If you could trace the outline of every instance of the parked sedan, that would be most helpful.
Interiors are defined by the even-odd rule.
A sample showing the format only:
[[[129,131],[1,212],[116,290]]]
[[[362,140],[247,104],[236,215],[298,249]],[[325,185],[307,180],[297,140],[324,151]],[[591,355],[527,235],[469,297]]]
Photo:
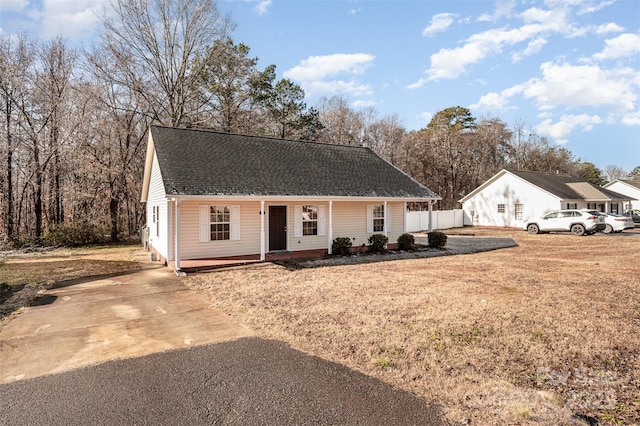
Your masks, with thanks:
[[[626,229],[634,229],[634,223],[631,217],[612,213],[600,213],[605,216],[605,229],[601,232],[608,233],[617,232],[621,232]]]
[[[624,216],[627,216],[632,218],[633,222],[637,224],[640,223],[640,210],[629,210],[624,213]]]
[[[560,232],[564,231],[573,233],[575,235],[579,235],[592,234],[600,230],[604,230],[606,226],[604,216],[586,211],[572,210],[562,210],[551,212],[542,217],[537,219],[525,220],[523,229],[530,233],[535,234],[542,232]]]

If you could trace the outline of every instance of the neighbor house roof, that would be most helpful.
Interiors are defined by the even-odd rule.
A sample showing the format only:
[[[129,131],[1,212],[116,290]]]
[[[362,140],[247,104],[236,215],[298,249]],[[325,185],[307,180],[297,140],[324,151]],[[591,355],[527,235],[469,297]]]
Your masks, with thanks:
[[[462,199],[461,202],[473,196],[489,184],[508,172],[551,194],[562,200],[583,200],[588,202],[605,201],[624,201],[629,200],[629,197],[610,190],[606,189],[585,181],[581,178],[565,174],[510,170],[503,169],[491,178]]]
[[[167,195],[292,196],[329,196],[360,197],[423,198],[440,199],[438,195],[380,157],[369,148],[336,145],[216,132],[208,130],[182,129],[158,126],[151,126],[150,133]]]

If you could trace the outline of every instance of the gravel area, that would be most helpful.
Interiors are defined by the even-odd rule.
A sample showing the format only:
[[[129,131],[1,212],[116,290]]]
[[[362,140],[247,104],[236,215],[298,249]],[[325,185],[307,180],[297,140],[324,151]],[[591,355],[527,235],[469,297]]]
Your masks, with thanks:
[[[442,256],[466,254],[476,253],[518,246],[513,238],[504,237],[465,236],[457,235],[448,235],[445,249],[421,248],[413,252],[393,251],[383,254],[359,253],[351,256],[335,257],[299,262],[295,263],[295,268],[308,268],[338,265],[345,265],[366,263],[407,259],[415,259]],[[416,244],[427,246],[428,243],[426,234],[414,235]]]

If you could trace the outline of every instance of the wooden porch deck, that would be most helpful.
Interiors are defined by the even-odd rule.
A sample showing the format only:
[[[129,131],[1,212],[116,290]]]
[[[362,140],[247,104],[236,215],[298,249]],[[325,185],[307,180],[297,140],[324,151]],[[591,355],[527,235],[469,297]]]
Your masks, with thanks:
[[[180,272],[190,273],[231,267],[290,260],[304,260],[321,258],[327,255],[327,249],[319,249],[317,250],[291,251],[275,252],[266,253],[265,260],[261,262],[259,254],[252,255],[224,257],[201,259],[180,260]],[[172,261],[167,263],[175,272],[175,262]]]

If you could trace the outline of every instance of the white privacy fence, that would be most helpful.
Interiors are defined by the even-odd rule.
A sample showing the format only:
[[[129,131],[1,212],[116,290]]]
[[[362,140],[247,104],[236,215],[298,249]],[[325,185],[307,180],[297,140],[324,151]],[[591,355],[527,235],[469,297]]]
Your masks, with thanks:
[[[431,230],[455,228],[456,227],[462,227],[465,225],[464,212],[462,209],[453,209],[455,210],[437,211],[431,211],[432,225]],[[406,230],[408,232],[415,232],[429,229],[429,211],[411,211],[409,212],[405,212],[407,225]]]

